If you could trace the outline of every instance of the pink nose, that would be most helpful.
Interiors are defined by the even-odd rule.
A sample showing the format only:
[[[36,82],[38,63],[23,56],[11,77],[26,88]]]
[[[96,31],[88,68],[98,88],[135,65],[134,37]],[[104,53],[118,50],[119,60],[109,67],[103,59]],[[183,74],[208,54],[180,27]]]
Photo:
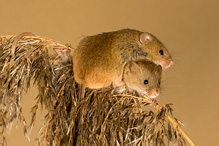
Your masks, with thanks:
[[[166,69],[172,66],[173,65],[173,61],[168,62],[170,63],[166,62],[165,61],[163,67]]]
[[[149,94],[150,98],[154,98],[158,96],[159,94],[159,92],[158,92],[154,89],[150,91],[150,96]]]
[[[173,65],[173,61],[171,61],[168,66],[169,67]]]

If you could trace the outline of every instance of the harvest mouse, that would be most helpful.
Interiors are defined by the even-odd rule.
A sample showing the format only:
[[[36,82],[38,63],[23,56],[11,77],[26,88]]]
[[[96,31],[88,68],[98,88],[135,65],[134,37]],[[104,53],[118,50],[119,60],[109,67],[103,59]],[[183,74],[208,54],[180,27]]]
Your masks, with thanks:
[[[142,60],[132,61],[129,62],[125,65],[123,79],[129,91],[136,90],[140,95],[145,96],[145,95],[151,98],[154,98],[158,96],[160,92],[160,85],[161,81],[162,67],[159,65],[157,65],[150,61],[143,59]]]
[[[160,65],[164,68],[170,67],[173,63],[172,58],[170,54],[163,44],[152,34],[131,29],[123,29],[118,31],[108,32],[104,33],[86,37],[80,42],[78,46],[73,53],[73,68],[76,82],[80,83],[86,87],[93,89],[97,89],[109,86],[112,82],[114,87],[124,86],[124,83],[122,80],[124,68],[125,64],[130,61],[134,61],[138,59],[146,59]]]

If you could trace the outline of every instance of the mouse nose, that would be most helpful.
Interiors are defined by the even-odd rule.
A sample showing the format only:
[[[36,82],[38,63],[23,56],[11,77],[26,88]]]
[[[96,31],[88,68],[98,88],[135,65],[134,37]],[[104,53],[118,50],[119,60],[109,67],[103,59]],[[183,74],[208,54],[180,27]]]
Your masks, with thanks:
[[[151,90],[149,94],[150,98],[155,98],[159,95],[159,91],[155,90],[157,89],[152,89],[154,90]]]
[[[166,69],[172,66],[173,65],[173,61],[171,60],[166,60],[162,62],[162,66]]]
[[[173,61],[170,61],[169,65],[167,66],[169,67],[173,65]]]

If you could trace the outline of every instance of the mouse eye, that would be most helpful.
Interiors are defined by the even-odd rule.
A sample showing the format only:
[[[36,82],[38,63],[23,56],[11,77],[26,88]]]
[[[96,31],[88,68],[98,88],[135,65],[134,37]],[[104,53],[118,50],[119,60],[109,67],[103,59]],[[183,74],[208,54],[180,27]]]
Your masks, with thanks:
[[[160,87],[161,82],[159,80],[158,84]]]
[[[144,80],[144,84],[147,85],[148,84],[148,80]]]
[[[161,55],[165,55],[164,54],[163,50],[159,50],[159,54]]]

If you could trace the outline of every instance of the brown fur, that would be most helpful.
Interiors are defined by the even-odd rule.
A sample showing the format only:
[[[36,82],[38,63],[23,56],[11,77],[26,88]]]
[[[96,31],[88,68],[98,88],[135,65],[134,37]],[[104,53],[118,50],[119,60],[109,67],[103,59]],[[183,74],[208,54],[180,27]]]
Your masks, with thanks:
[[[123,70],[126,63],[133,60],[142,59],[147,59],[157,64],[160,64],[165,67],[169,65],[172,60],[170,55],[161,42],[155,37],[151,34],[145,33],[150,38],[145,40],[144,44],[140,38],[142,32],[136,30],[128,29],[123,29],[118,31],[104,33],[92,36],[85,37],[79,44],[73,53],[73,57],[75,80],[79,83],[83,84],[87,87],[92,88],[100,88],[109,86],[113,82],[114,87],[122,81]],[[159,53],[160,48],[164,51],[164,55],[162,57]]]
[[[152,92],[153,90],[157,92],[159,95],[160,91],[160,84],[162,71],[162,67],[159,65],[154,64],[154,63],[144,59],[141,60],[128,62],[125,66],[124,71],[124,80],[128,88],[132,90],[133,89],[140,93],[141,94],[146,95],[150,97],[152,96]],[[148,80],[148,84],[145,85],[143,81]]]

